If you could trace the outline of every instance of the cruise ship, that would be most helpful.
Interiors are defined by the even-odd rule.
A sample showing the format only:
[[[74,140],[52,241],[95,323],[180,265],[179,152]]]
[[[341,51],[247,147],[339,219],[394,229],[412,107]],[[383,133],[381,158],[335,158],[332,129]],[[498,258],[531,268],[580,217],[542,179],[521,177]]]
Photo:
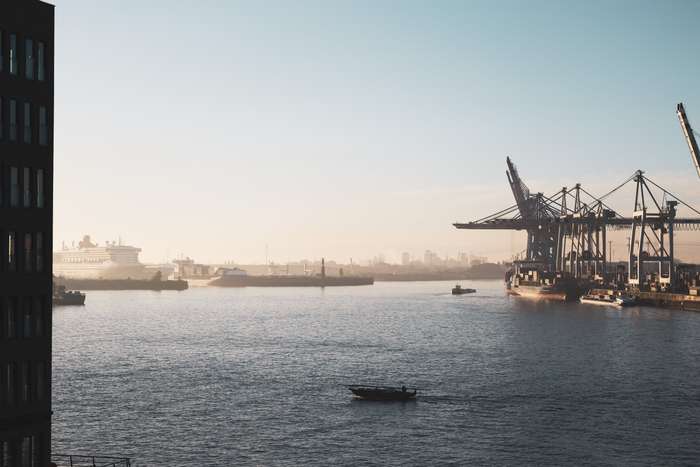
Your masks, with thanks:
[[[85,235],[77,247],[69,248],[64,246],[61,250],[53,253],[53,267],[54,275],[59,277],[81,279],[150,279],[153,275],[153,271],[146,268],[146,266],[139,262],[138,256],[141,250],[140,248],[107,241],[102,245],[93,242],[89,235]]]

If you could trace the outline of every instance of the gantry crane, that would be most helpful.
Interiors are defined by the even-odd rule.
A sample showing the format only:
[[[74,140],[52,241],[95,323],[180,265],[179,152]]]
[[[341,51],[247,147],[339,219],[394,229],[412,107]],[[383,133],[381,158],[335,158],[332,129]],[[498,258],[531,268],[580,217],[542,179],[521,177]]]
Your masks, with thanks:
[[[631,239],[628,254],[628,284],[638,288],[644,281],[645,274],[653,272],[659,283],[668,288],[673,288],[674,254],[674,231],[678,229],[697,229],[700,224],[700,218],[676,218],[676,207],[680,203],[700,216],[700,212],[651,180],[638,170],[624,182],[600,198],[593,196],[579,184],[569,189],[565,187],[550,197],[540,193],[532,194],[520,177],[514,163],[507,157],[507,178],[517,204],[473,222],[452,224],[458,229],[475,230],[525,230],[527,234],[527,247],[525,261],[536,265],[545,272],[564,273],[578,279],[604,281],[606,274],[606,241],[608,229],[631,229]],[[624,217],[604,203],[604,199],[632,181],[636,184],[634,208],[632,217]],[[663,198],[657,198],[652,191],[652,186],[663,194]]]

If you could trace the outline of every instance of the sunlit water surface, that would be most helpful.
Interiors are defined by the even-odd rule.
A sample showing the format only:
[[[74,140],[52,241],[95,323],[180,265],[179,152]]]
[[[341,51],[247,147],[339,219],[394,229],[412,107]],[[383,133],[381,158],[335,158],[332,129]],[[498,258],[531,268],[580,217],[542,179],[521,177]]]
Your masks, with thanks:
[[[700,462],[700,313],[634,307],[623,311],[588,305],[534,302],[505,296],[500,282],[463,282],[479,290],[476,295],[451,296],[451,283],[381,283],[368,287],[345,288],[239,289],[193,288],[183,292],[89,292],[85,308],[57,308],[54,312],[54,408],[53,442],[54,452],[120,454],[134,457],[138,466],[319,465],[686,465]],[[360,382],[416,385],[421,389],[419,401],[406,403],[357,402],[341,384]]]

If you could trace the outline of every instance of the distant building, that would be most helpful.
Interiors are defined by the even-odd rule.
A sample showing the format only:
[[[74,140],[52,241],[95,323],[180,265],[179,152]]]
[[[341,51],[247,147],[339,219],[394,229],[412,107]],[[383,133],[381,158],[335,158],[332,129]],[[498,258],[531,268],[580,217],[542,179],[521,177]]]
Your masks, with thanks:
[[[386,263],[385,257],[383,254],[379,254],[372,259],[370,264],[374,266],[387,264]]]
[[[49,254],[52,243],[53,189],[54,27],[54,6],[36,0],[0,0],[0,157],[2,161],[0,240],[0,385],[0,466],[47,466],[50,460],[51,418],[52,259]]]
[[[407,266],[410,265],[410,255],[408,252],[404,252],[402,253],[401,262],[403,266]]]
[[[151,264],[145,265],[145,270],[148,277],[152,279],[159,275],[161,280],[167,280],[174,276],[175,266],[172,264],[166,264]]]
[[[172,260],[175,266],[174,275],[176,278],[183,279],[203,279],[210,278],[212,275],[211,266],[197,263],[192,259],[188,257],[184,259]]]
[[[426,250],[424,254],[424,261],[425,265],[430,266],[434,266],[439,265],[441,261],[437,253],[434,252],[430,250]]]
[[[488,258],[484,256],[482,256],[470,255],[469,260],[469,262],[470,266],[474,266],[487,263],[488,262]]]

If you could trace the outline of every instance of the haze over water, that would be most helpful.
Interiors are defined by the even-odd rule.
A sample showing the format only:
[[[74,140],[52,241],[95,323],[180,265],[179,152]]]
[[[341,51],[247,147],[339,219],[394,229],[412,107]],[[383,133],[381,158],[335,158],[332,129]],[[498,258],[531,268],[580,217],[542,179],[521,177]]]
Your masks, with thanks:
[[[638,307],[621,310],[575,304],[532,302],[505,296],[501,281],[463,283],[478,289],[477,295],[456,297],[449,294],[452,283],[378,283],[369,288],[237,289],[194,288],[184,292],[90,292],[85,308],[54,309],[54,452],[95,452],[133,455],[138,465],[425,465],[429,464],[492,465],[688,465],[700,458],[697,435],[700,431],[700,314]],[[340,384],[357,382],[404,383],[421,387],[419,400],[411,403],[377,403],[354,401]]]

